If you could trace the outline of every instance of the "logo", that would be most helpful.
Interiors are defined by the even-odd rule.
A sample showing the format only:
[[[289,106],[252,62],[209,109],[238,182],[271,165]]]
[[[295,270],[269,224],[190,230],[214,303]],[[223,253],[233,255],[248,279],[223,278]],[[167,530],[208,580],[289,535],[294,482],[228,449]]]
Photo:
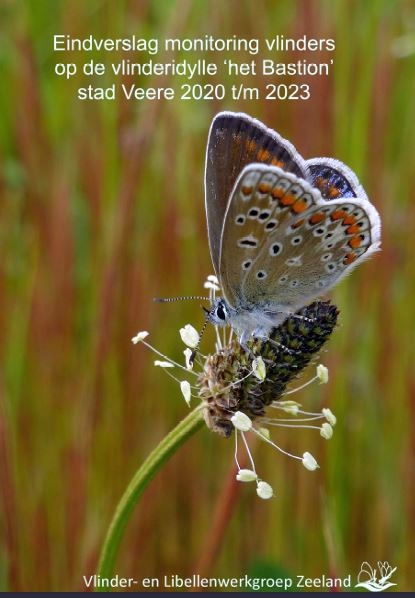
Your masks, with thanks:
[[[392,568],[387,561],[382,562],[380,561],[377,562],[377,569],[373,568],[369,563],[365,561],[362,564],[355,587],[362,587],[372,592],[380,592],[386,590],[392,586],[397,585],[389,581],[390,578],[397,569],[397,567]],[[379,579],[376,578],[379,574]]]

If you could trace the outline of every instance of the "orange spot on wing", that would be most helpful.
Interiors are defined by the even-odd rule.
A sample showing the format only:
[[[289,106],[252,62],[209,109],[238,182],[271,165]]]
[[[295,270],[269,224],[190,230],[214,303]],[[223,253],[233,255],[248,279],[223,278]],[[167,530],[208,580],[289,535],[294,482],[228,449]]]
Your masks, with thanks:
[[[260,183],[258,186],[258,189],[260,193],[265,194],[270,192],[271,188],[272,187],[268,184],[264,183]]]
[[[272,160],[270,162],[271,165],[278,167],[283,168],[285,164],[286,163],[282,161],[277,159],[278,158],[272,158]]]
[[[289,206],[293,205],[296,201],[296,197],[291,194],[283,194],[283,195],[280,200],[281,204],[284,206]]]
[[[314,185],[319,189],[325,194],[328,188],[328,179],[321,176],[320,176],[316,178],[315,181]]]
[[[257,153],[257,157],[258,161],[263,162],[268,162],[270,159],[271,155],[269,151],[264,149],[260,149]]]
[[[352,225],[356,223],[356,218],[352,215],[346,215],[348,216],[343,219],[343,225]]]
[[[293,205],[291,209],[296,213],[300,213],[304,211],[307,207],[308,206],[308,202],[306,200],[302,199],[298,199]]]
[[[254,140],[250,139],[252,140],[247,140],[246,144],[246,148],[248,152],[256,153],[257,148],[257,144]]]
[[[353,252],[351,252],[347,254],[343,260],[343,264],[346,265],[348,265],[352,263],[357,259],[357,255]]]
[[[347,228],[345,232],[347,233],[345,234],[355,234],[359,232],[360,232],[360,226],[356,225],[352,225]]]
[[[328,190],[328,196],[331,198],[335,198],[339,196],[340,195],[340,191],[337,187],[333,186],[330,186]]]
[[[359,236],[354,236],[348,241],[348,245],[353,249],[355,249],[359,247],[361,245],[362,241],[361,237]]]
[[[241,189],[242,193],[247,196],[252,194],[253,190],[253,188],[254,187],[245,185],[241,187]]]
[[[336,209],[336,210],[332,212],[331,216],[330,216],[333,221],[339,220],[341,219],[342,220],[348,217],[349,215],[348,213],[343,210],[339,209]]]
[[[271,192],[271,195],[273,199],[280,200],[284,195],[284,190],[280,187],[274,187]]]
[[[320,212],[313,214],[309,219],[309,223],[312,225],[317,224],[321,222],[325,219],[325,214],[321,212]]]
[[[321,192],[324,196],[332,199],[337,198],[340,194],[340,189],[333,185],[329,185],[329,181],[327,178],[321,177],[317,177],[314,184]]]
[[[296,229],[303,225],[305,220],[303,219],[301,219],[299,220],[293,224],[291,226],[292,229]]]

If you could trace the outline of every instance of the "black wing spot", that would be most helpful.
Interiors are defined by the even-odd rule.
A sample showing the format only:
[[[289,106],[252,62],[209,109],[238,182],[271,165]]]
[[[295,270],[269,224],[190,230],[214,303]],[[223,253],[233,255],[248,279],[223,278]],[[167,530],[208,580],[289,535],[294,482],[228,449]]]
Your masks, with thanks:
[[[267,272],[263,270],[261,270],[256,273],[256,278],[261,280],[266,278],[267,276]]]
[[[280,243],[274,243],[270,246],[269,253],[272,257],[278,256],[277,255],[281,254],[281,253],[283,249],[283,245]]]
[[[251,236],[249,237],[245,237],[238,240],[238,245],[239,247],[248,248],[256,248],[258,245],[258,240]]]

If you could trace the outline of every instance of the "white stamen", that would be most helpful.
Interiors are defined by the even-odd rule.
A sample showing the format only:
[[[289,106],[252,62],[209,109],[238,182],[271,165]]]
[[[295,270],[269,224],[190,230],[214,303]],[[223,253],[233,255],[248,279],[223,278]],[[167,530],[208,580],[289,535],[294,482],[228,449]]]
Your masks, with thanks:
[[[276,407],[280,408],[287,413],[295,416],[298,414],[299,410],[300,404],[294,401],[279,401],[275,403]]]
[[[220,290],[220,288],[217,284],[210,281],[206,281],[204,284],[204,288],[217,292],[221,291]]]
[[[275,495],[274,494],[272,487],[266,482],[262,481],[258,482],[258,483],[256,492],[259,497],[266,500],[271,498]]]
[[[331,425],[329,423],[325,422],[326,423],[323,423],[320,430],[320,434],[323,438],[328,440],[329,439],[333,436],[333,429]]]
[[[302,459],[302,463],[307,470],[313,471],[319,467],[318,463],[315,459],[309,452],[305,452]]]
[[[155,360],[154,363],[155,366],[158,366],[164,368],[173,368],[174,366],[174,364],[168,361],[165,361]]]
[[[190,348],[186,348],[183,352],[185,357],[186,369],[191,370],[193,369],[193,362],[191,359],[193,352]]]
[[[184,398],[189,407],[190,406],[191,396],[191,390],[190,383],[185,380],[180,382],[180,388]]]
[[[136,344],[146,338],[149,334],[149,332],[145,331],[139,331],[136,336],[135,336],[130,340],[135,344]]]
[[[165,355],[156,349],[151,345],[144,340],[140,341],[149,349],[154,353],[162,358],[172,364],[170,367],[176,367],[184,371],[185,372],[190,371],[186,369],[183,365],[176,362]],[[197,376],[198,375],[194,372],[191,373],[195,376]],[[160,361],[155,365],[159,365]]]
[[[325,365],[319,364],[316,369],[316,375],[321,385],[322,384],[326,384],[328,381],[329,377],[328,373],[328,369]]]
[[[270,438],[270,433],[268,429],[263,427],[261,427],[257,429],[257,430],[261,438],[262,436],[264,440],[269,440]]]
[[[317,380],[319,380],[320,384],[327,383],[328,381],[328,368],[320,363],[316,369],[316,375],[310,380],[306,382],[300,386],[289,390],[285,392],[285,396],[301,390],[305,388]]]
[[[192,348],[196,348],[199,342],[199,335],[195,328],[189,324],[186,324],[185,327],[180,329],[180,335],[182,340],[186,346]]]
[[[219,282],[217,277],[215,276],[217,275],[208,275],[207,280],[208,281],[213,283],[214,284],[219,285]]]
[[[331,426],[335,426],[337,419],[334,414],[333,414],[329,408],[323,408],[322,411],[323,414],[329,424],[331,424]]]
[[[244,482],[249,482],[256,481],[257,479],[257,475],[255,471],[248,469],[240,469],[237,474],[236,477],[237,481]]]
[[[236,429],[241,431],[244,432],[249,431],[252,427],[252,422],[250,418],[245,414],[239,411],[238,411],[231,417],[231,421]]]

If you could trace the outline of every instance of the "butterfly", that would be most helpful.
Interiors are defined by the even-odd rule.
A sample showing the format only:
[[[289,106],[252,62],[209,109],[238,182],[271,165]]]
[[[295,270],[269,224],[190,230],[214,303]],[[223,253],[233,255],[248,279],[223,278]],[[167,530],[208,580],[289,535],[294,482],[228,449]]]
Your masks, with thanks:
[[[221,112],[213,118],[207,143],[205,173],[205,203],[210,251],[213,264],[223,296],[215,301],[207,319],[217,325],[230,324],[244,344],[250,337],[267,338],[272,328],[280,325],[286,318],[328,291],[355,267],[379,249],[381,225],[379,214],[367,197],[355,174],[341,161],[330,158],[303,159],[292,144],[257,120],[243,113]]]

